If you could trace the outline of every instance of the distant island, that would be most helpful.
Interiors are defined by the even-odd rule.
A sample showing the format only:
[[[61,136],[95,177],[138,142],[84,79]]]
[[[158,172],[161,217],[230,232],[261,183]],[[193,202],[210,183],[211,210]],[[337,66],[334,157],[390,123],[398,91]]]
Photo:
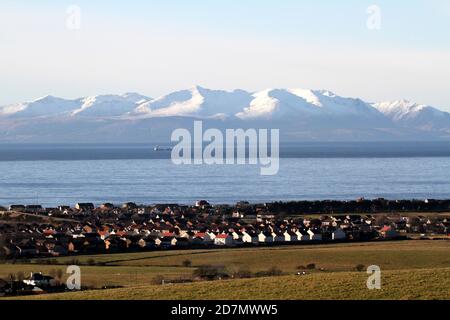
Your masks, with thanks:
[[[349,98],[340,96],[328,90],[292,89],[268,89],[256,92],[213,90],[197,86],[189,89],[173,92],[158,98],[152,98],[136,93],[129,93],[118,95],[102,95],[73,99],[69,99],[47,96],[32,101],[0,106],[0,142],[32,142],[36,143],[59,142],[131,142],[140,143],[170,141],[170,135],[173,129],[191,127],[194,120],[202,119],[207,127],[222,129],[229,128],[278,128],[281,132],[281,141],[359,141],[450,140],[450,114],[432,106],[402,100],[376,103],[366,102],[358,98]]]

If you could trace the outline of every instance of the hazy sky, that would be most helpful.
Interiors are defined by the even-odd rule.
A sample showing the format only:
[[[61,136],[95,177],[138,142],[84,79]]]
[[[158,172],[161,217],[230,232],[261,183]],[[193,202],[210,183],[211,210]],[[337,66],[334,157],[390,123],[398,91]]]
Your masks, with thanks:
[[[340,95],[358,97],[371,101],[379,101],[405,98],[422,103],[431,104],[450,111],[450,0],[398,0],[394,1],[336,0],[306,1],[292,0],[211,0],[111,1],[36,1],[2,0],[0,6],[0,105],[34,99],[48,94],[70,98],[107,93],[120,93],[134,91],[154,97],[198,84],[212,89],[229,89],[240,88],[252,91],[278,87],[296,87],[331,90]],[[77,5],[81,11],[78,30],[77,12],[67,9],[71,5]],[[370,5],[377,5],[381,10],[380,20],[375,11],[367,12]]]

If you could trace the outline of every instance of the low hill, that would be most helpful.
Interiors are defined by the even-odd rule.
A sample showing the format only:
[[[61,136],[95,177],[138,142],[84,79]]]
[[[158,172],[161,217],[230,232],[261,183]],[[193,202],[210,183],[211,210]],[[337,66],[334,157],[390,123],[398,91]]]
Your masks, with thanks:
[[[311,300],[322,299],[345,300],[362,299],[373,300],[440,299],[450,299],[450,269],[435,269],[388,271],[382,273],[382,290],[369,290],[366,285],[368,275],[364,273],[321,273],[302,276],[287,276],[268,278],[231,280],[214,282],[200,282],[187,284],[147,286],[49,295],[30,297],[34,299],[67,300],[187,300],[193,299],[208,300]]]

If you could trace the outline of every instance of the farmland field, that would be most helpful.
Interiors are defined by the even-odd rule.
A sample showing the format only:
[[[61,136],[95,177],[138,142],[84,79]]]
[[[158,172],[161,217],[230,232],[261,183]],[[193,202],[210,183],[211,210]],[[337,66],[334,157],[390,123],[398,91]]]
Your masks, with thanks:
[[[106,286],[121,286],[122,288],[106,290],[98,290],[38,296],[32,298],[45,299],[298,299],[450,299],[450,241],[405,241],[401,242],[374,242],[370,243],[280,247],[213,250],[161,251],[138,253],[75,257],[81,265],[82,277],[82,285],[93,288],[100,288]],[[273,266],[281,270],[281,276],[223,280],[211,282],[203,281],[181,284],[156,284],[158,279],[173,280],[191,278],[194,271],[201,265],[221,265],[231,273],[246,269],[252,273],[270,270]],[[0,278],[6,278],[10,273],[38,271],[48,273],[56,269],[65,269],[65,265],[73,262],[74,257],[56,258],[58,265],[48,265],[46,259],[37,259],[26,265],[10,264],[0,264]],[[382,271],[382,290],[368,290],[366,286],[367,276],[365,269],[361,272],[355,271],[358,265],[363,266],[378,265]],[[312,269],[306,271],[307,275],[297,276],[297,272],[309,265],[315,265]]]
[[[357,273],[353,272],[313,274],[305,276],[284,276],[269,278],[245,279],[209,282],[200,282],[185,284],[140,286],[127,288],[58,294],[31,297],[35,299],[46,299],[81,300],[86,299],[105,300],[120,300],[124,299],[147,300],[170,299],[177,300],[189,299],[214,300],[225,300],[229,299],[246,300],[305,300],[328,299],[346,300],[353,299],[381,299],[385,300],[398,299],[450,299],[450,269],[425,269],[410,271],[406,270],[385,272],[381,290],[368,290],[366,286],[367,275],[363,273]]]

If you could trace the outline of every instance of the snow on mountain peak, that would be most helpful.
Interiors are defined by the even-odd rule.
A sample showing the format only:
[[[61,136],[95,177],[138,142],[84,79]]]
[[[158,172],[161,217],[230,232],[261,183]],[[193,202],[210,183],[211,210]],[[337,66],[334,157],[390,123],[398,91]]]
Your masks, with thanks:
[[[241,119],[250,118],[278,118],[286,116],[290,118],[294,116],[331,116],[329,115],[375,117],[379,118],[381,115],[375,108],[359,99],[345,98],[336,95],[330,91],[295,88],[296,89],[269,89],[253,94],[254,99],[249,106],[236,115]]]
[[[120,96],[124,98],[127,100],[137,104],[141,104],[146,102],[147,101],[151,100],[152,99],[148,97],[135,92],[128,92],[123,94]]]
[[[24,110],[26,108],[27,104],[21,103],[16,103],[18,104],[13,104],[0,107],[0,116],[7,116],[12,115]]]
[[[243,112],[239,112],[235,115],[239,118],[243,119],[260,118],[260,117],[269,118],[275,113],[279,106],[279,101],[275,98],[270,95],[273,89],[266,89],[266,90],[255,93],[252,95],[253,99],[248,107],[244,108]]]
[[[155,99],[150,98],[134,92],[129,92],[118,95],[100,95],[70,100],[49,96],[42,97],[33,101],[9,105],[0,108],[0,117],[5,117],[11,119],[23,119],[37,117],[47,117],[55,119],[63,118],[108,119],[142,119],[158,117],[193,117],[207,119],[220,119],[224,120],[236,117],[243,120],[272,119],[302,123],[313,121],[314,123],[340,121],[350,125],[354,122],[381,127],[388,127],[395,124],[424,128],[450,128],[450,114],[429,106],[415,103],[406,100],[369,104],[360,99],[341,97],[330,91],[299,88],[283,89],[268,89],[252,93],[238,89],[233,91],[215,90],[209,89],[199,86],[194,86],[188,89],[173,92]]]
[[[407,100],[396,100],[398,101],[377,103],[373,104],[374,107],[387,116],[393,120],[396,121],[402,120],[406,117],[411,117],[417,114],[429,106],[414,103]]]
[[[193,114],[199,111],[200,107],[204,100],[197,87],[193,87],[192,89],[177,91],[142,104],[136,108],[137,112],[157,117],[168,116],[183,116]]]
[[[199,86],[195,86],[188,89],[173,92],[155,99],[132,92],[116,95],[99,95],[70,100],[51,96],[45,96],[30,102],[19,103],[0,107],[0,117],[2,134],[0,140],[36,139],[36,141],[45,141],[56,132],[61,133],[60,139],[77,140],[81,136],[90,138],[99,136],[106,137],[107,141],[119,133],[129,141],[134,141],[135,137],[147,138],[148,129],[152,127],[152,134],[165,134],[168,129],[191,124],[192,118],[205,119],[213,119],[217,125],[226,128],[243,127],[247,125],[268,127],[275,126],[283,130],[283,134],[290,139],[335,139],[363,139],[376,140],[380,139],[425,138],[450,138],[450,114],[429,106],[404,100],[371,104],[357,98],[342,97],[330,91],[298,88],[284,89],[268,89],[251,93],[243,90],[226,91],[209,89]],[[164,125],[153,127],[155,123]]]
[[[314,92],[313,90],[308,89],[304,89],[296,88],[298,89],[293,89],[287,90],[290,92],[295,95],[304,99],[309,103],[310,103],[316,106],[321,107],[323,106],[318,97]]]
[[[376,108],[395,123],[403,126],[417,128],[421,130],[432,131],[450,132],[450,114],[433,107],[427,105],[414,103],[406,100],[398,100],[398,101],[378,103],[374,104],[375,109]]]
[[[72,116],[102,117],[114,117],[121,116],[128,113],[133,112],[138,105],[138,103],[149,98],[136,94],[132,94],[128,93],[123,95],[105,95],[93,96],[81,99],[82,103],[80,107],[72,112]]]
[[[30,102],[15,104],[3,107],[0,112],[0,114],[8,116],[20,118],[29,117],[43,117],[56,116],[63,115],[77,107],[77,102],[73,100],[69,100],[48,95],[37,99]]]
[[[232,92],[207,89],[199,86],[195,86],[188,89],[175,92],[145,103],[139,106],[136,110],[137,113],[143,114],[149,117],[188,116],[207,117],[211,117],[227,115],[232,115],[240,111],[249,104],[251,100],[251,96],[248,92],[241,90],[236,90]]]
[[[55,101],[60,99],[62,98],[58,98],[51,95],[47,95],[36,99],[31,102],[31,103],[42,102],[47,102],[47,103]]]

